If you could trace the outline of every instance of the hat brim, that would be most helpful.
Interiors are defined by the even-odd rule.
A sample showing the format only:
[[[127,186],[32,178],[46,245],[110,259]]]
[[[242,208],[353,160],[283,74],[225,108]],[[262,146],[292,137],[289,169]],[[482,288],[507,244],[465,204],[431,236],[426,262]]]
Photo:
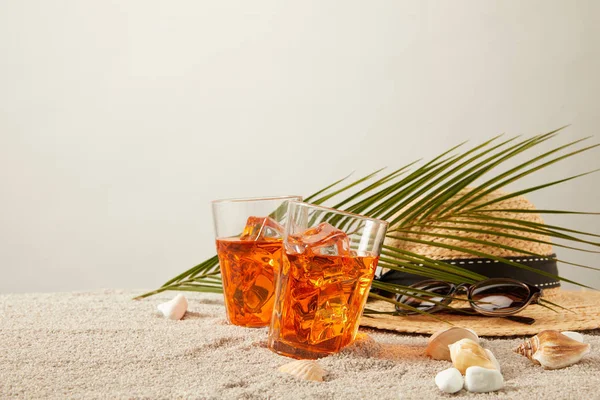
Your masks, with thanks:
[[[517,315],[536,319],[533,324],[528,325],[502,318],[470,316],[436,313],[436,317],[445,321],[440,321],[429,316],[421,315],[398,316],[383,314],[365,314],[361,319],[360,326],[409,333],[432,334],[442,329],[448,328],[450,323],[456,326],[472,329],[480,336],[496,337],[526,335],[532,335],[546,329],[563,331],[570,330],[587,330],[600,328],[600,292],[592,291],[572,291],[556,290],[550,295],[543,298],[570,310],[569,311],[554,307],[557,312],[539,305],[531,305]],[[368,309],[379,311],[394,311],[394,306],[390,303],[383,301],[374,301],[367,304]]]

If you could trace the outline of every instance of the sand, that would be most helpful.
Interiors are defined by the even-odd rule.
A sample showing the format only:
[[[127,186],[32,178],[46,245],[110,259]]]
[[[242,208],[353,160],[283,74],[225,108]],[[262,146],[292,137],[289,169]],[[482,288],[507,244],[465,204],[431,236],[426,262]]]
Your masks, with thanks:
[[[428,337],[364,330],[364,337],[354,346],[339,354],[318,361],[328,373],[325,383],[300,381],[278,372],[276,368],[292,360],[273,353],[265,348],[267,329],[246,329],[226,324],[221,295],[188,293],[189,311],[182,321],[167,320],[155,315],[156,304],[174,297],[174,292],[132,302],[132,296],[143,292],[107,290],[93,293],[0,294],[0,398],[47,399],[109,399],[173,398],[194,399],[445,399],[453,398],[508,399],[600,399],[600,331],[587,332],[584,339],[592,345],[592,352],[578,364],[561,370],[547,371],[511,351],[522,339],[482,339],[483,345],[494,352],[502,365],[506,386],[501,392],[474,395],[463,390],[454,396],[442,394],[434,384],[434,374],[450,366],[450,362],[430,360],[422,354]]]

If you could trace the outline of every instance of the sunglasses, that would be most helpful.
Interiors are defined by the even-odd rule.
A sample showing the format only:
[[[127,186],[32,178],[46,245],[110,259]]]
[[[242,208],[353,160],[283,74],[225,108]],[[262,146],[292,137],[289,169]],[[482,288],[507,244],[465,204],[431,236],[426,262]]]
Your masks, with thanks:
[[[472,284],[463,284],[457,285],[439,280],[425,280],[409,286],[415,289],[414,295],[419,295],[418,298],[409,296],[414,293],[396,294],[396,302],[401,303],[396,305],[396,312],[403,314],[413,314],[418,312],[408,309],[402,308],[400,304],[408,306],[418,310],[430,313],[444,309],[448,310],[447,306],[454,300],[453,295],[466,294],[466,299],[469,303],[471,309],[477,313],[485,316],[506,317],[518,313],[531,304],[538,304],[542,293],[540,288],[523,282],[508,278],[492,278]],[[416,291],[426,291],[433,294],[425,294]]]

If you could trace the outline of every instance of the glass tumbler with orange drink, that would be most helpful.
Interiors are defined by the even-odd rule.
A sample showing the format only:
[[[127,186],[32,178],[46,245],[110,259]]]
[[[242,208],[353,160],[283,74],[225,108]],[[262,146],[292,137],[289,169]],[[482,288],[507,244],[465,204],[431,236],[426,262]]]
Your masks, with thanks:
[[[359,322],[374,275],[387,227],[387,222],[295,201],[291,201],[289,206],[283,242],[283,260],[277,282],[274,309],[269,331],[268,347],[277,353],[296,358],[316,358],[337,352],[354,341],[359,326]]]
[[[301,200],[300,196],[286,196],[282,197],[219,200],[212,202],[216,237],[217,252],[220,264],[227,318],[231,324],[248,327],[267,327],[271,317],[274,300],[275,286],[275,277],[280,267],[282,252],[283,226],[286,217],[287,203],[291,200]]]

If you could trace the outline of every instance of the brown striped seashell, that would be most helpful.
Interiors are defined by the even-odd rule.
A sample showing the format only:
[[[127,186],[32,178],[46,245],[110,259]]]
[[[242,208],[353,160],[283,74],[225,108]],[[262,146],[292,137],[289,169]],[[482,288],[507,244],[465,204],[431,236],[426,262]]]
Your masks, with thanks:
[[[476,342],[470,339],[462,339],[449,346],[451,358],[454,366],[457,369],[464,375],[468,367],[476,366],[489,369],[496,369],[495,364],[490,359],[485,350]]]
[[[557,369],[567,367],[580,361],[582,357],[590,351],[590,345],[582,343],[554,330],[545,330],[525,341],[514,351],[525,356],[537,364],[541,365],[546,369]]]
[[[297,360],[281,366],[277,369],[280,371],[289,374],[297,378],[304,380],[319,381],[323,381],[323,377],[326,373],[322,368],[316,361],[308,360]]]
[[[433,359],[438,360],[446,360],[451,361],[449,346],[450,345],[462,339],[470,339],[479,344],[479,338],[473,330],[457,327],[452,327],[436,332],[430,337],[425,353],[427,355]]]

